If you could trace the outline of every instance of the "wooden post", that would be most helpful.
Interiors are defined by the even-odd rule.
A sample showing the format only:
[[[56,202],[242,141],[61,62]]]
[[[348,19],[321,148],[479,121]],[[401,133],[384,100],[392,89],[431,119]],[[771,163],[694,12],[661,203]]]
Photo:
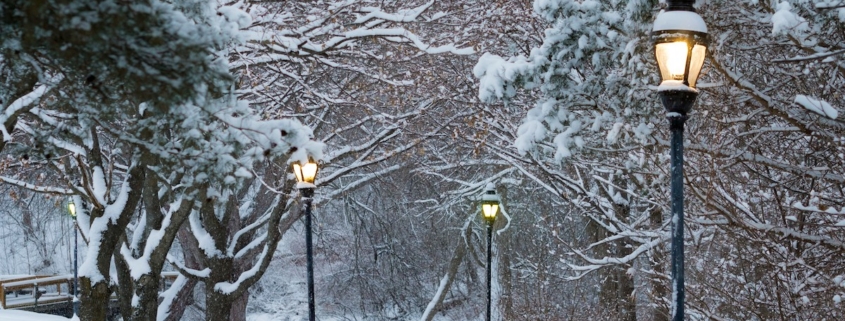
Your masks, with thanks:
[[[0,282],[0,307],[3,307],[1,308],[6,309],[6,303],[5,288]]]

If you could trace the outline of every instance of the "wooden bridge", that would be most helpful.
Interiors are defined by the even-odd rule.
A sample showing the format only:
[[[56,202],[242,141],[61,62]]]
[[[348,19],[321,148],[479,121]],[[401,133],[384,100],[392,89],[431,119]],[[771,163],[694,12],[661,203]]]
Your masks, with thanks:
[[[67,275],[0,275],[0,309],[16,309],[67,316],[72,316],[72,306],[74,277],[71,273]],[[162,286],[165,290],[178,276],[178,272],[162,272]]]
[[[4,309],[22,309],[30,308],[37,309],[39,305],[43,306],[47,305],[66,304],[70,304],[72,299],[73,275],[66,275],[51,276],[43,275],[26,275],[0,276],[0,306]]]

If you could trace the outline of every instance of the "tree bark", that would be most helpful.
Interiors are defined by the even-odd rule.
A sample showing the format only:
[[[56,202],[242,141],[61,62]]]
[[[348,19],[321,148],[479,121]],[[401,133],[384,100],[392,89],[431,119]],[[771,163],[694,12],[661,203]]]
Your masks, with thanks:
[[[38,81],[38,74],[32,64],[22,59],[21,55],[9,51],[3,52],[4,62],[0,69],[0,78],[13,81],[4,81],[0,82],[0,94],[6,94],[0,97],[0,106],[4,110],[15,101],[24,96],[30,93]],[[11,134],[16,127],[18,116],[39,104],[33,103],[28,106],[19,110],[8,116],[0,126],[4,126],[7,132]],[[3,150],[7,141],[4,139],[0,141],[0,151]]]
[[[449,290],[466,252],[466,241],[471,237],[471,225],[467,223],[455,249],[446,274],[444,277],[446,283],[442,289],[438,288],[440,290],[429,304],[430,308],[427,308],[421,319],[423,321],[431,321],[438,311],[446,295]]]
[[[80,276],[82,293],[80,313],[80,320],[106,320],[108,313],[111,292],[110,287],[111,263],[114,253],[121,245],[125,230],[140,200],[145,176],[145,165],[149,160],[150,156],[144,152],[140,157],[140,161],[129,169],[126,179],[128,187],[128,196],[121,209],[117,219],[104,218],[105,210],[109,204],[99,204],[94,201],[93,192],[89,192],[89,200],[94,204],[90,217],[91,224],[106,224],[105,228],[99,236],[99,244],[92,245],[99,247],[96,257],[89,257],[85,260],[96,260],[96,275],[100,278],[92,283],[90,275]],[[99,149],[96,128],[91,128],[93,145],[89,153],[91,167],[98,166],[102,168],[102,157]],[[91,191],[90,186],[85,186],[86,190]],[[89,236],[89,241],[95,237]]]
[[[198,280],[189,278],[183,287],[176,295],[170,306],[167,316],[163,321],[177,321],[181,320],[184,313],[188,307],[194,304],[194,291]]]
[[[80,277],[80,285],[81,289],[80,302],[80,320],[106,320],[108,315],[108,309],[111,292],[107,282],[101,281],[92,284],[91,280],[87,277]]]
[[[246,321],[246,309],[248,304],[249,296],[249,291],[245,291],[244,293],[237,298],[234,299],[228,320],[233,321]]]
[[[193,278],[188,278],[184,286],[179,291],[170,305],[165,321],[177,321],[181,320],[184,313],[188,307],[194,304],[194,292],[199,279]],[[201,261],[199,245],[197,241],[191,234],[191,232],[187,226],[182,226],[178,232],[177,237],[182,248],[185,267],[199,270]]]
[[[617,288],[617,310],[620,320],[629,321],[637,321],[636,306],[636,299],[634,295],[635,286],[633,273],[628,273],[629,271],[624,264],[616,267],[616,279],[618,283]],[[633,251],[633,244],[629,239],[624,238],[615,242],[617,257],[624,257],[630,255]],[[627,222],[630,215],[631,206],[623,205],[615,205],[614,207],[617,219],[623,222]],[[633,264],[631,264],[631,270],[633,270]]]
[[[135,294],[138,298],[138,304],[134,306],[131,321],[156,321],[158,313],[159,294],[161,274],[166,258],[167,253],[181,228],[191,211],[193,202],[186,200],[181,203],[179,208],[172,212],[169,224],[164,230],[162,236],[156,244],[146,244],[138,249],[143,252],[149,246],[154,246],[147,261],[150,271],[133,281]],[[149,195],[157,192],[155,181],[148,179],[144,194],[145,207],[147,211],[147,224],[144,234],[148,235],[155,230],[161,230],[163,216],[158,197]],[[202,191],[197,197],[201,199],[206,197]]]
[[[651,319],[654,321],[669,321],[668,306],[663,307],[663,300],[668,299],[668,289],[666,280],[656,277],[651,279],[652,294],[651,296],[656,308],[653,309]],[[656,247],[652,249],[652,269],[659,274],[665,274],[666,256],[666,252],[664,247]],[[653,210],[650,214],[649,220],[652,228],[659,229],[663,224],[663,212],[658,208]]]
[[[617,309],[620,315],[620,320],[629,321],[637,321],[636,306],[636,299],[634,295],[635,286],[633,274],[628,273],[628,270],[623,266],[618,266],[616,270],[617,274],[616,279],[618,283],[617,302],[618,302]],[[631,254],[633,250],[631,242],[623,240],[621,240],[619,245],[619,257],[624,257]]]
[[[513,292],[510,256],[511,250],[510,233],[502,233],[500,234],[495,234],[496,254],[498,265],[498,275],[494,276],[499,278],[500,290],[501,288],[500,297],[498,301],[501,311],[501,320],[508,320],[516,319],[515,315],[516,313],[513,309]],[[512,222],[503,221],[504,215],[502,215],[497,221],[495,230],[501,230],[503,226]],[[506,195],[503,192],[503,199]]]
[[[132,298],[135,291],[128,264],[124,258],[120,254],[117,248],[114,255],[118,280],[118,284],[123,285],[118,288],[117,293],[118,304],[121,315],[124,320],[130,320],[132,313]]]
[[[229,321],[229,317],[232,312],[232,298],[228,295],[222,293],[213,289],[214,284],[206,283],[206,314],[205,321]]]
[[[153,272],[142,275],[139,279],[134,282],[135,290],[135,295],[138,296],[138,305],[133,307],[132,317],[128,320],[135,321],[156,321],[157,317],[159,282],[160,271],[153,276]]]

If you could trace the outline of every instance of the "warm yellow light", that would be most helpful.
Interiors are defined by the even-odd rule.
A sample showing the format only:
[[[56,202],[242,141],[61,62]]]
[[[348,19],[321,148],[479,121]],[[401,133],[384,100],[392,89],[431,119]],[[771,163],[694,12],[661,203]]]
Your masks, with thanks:
[[[697,79],[700,76],[700,72],[703,66],[706,54],[706,46],[697,44],[693,48],[691,54],[690,65],[690,69],[688,77],[689,86],[695,88]]]
[[[687,42],[681,41],[676,41],[678,42],[662,43],[656,45],[656,52],[657,60],[660,65],[663,80],[684,80],[684,75],[686,71],[689,50]]]
[[[496,216],[499,209],[499,205],[494,203],[486,203],[482,205],[482,210],[483,214],[486,219],[494,219]]]
[[[315,180],[318,168],[317,163],[310,161],[303,165],[299,163],[293,163],[293,170],[297,180],[300,183],[308,183],[313,184]]]
[[[68,210],[71,216],[75,218],[76,216],[76,210],[75,205],[72,200],[70,201],[69,201],[67,206],[68,208]]]

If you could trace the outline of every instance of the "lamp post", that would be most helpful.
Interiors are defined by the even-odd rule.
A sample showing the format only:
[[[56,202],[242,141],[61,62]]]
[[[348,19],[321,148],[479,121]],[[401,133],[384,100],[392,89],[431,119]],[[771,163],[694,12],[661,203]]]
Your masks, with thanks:
[[[496,192],[495,187],[493,183],[488,183],[482,196],[482,213],[484,218],[487,223],[487,312],[486,320],[491,321],[491,294],[492,268],[491,264],[492,250],[492,237],[493,227],[500,205],[500,199]]]
[[[662,80],[658,92],[667,113],[672,137],[670,147],[671,171],[672,251],[671,269],[673,289],[671,313],[673,321],[684,321],[684,259],[683,238],[684,234],[683,149],[683,134],[685,121],[698,95],[698,91],[695,86],[705,59],[707,42],[707,27],[703,20],[695,11],[693,7],[694,0],[667,0],[668,8],[659,14],[654,22],[653,35],[656,56]]]
[[[311,227],[311,214],[312,200],[316,186],[314,183],[318,169],[317,165],[314,161],[309,159],[307,163],[294,163],[292,167],[297,180],[297,188],[300,192],[305,208],[306,253],[307,259],[307,279],[308,295],[309,321],[315,321],[315,302],[314,295],[313,264],[312,236]]]
[[[79,316],[79,300],[78,295],[79,291],[78,272],[78,240],[77,221],[76,208],[74,202],[71,200],[69,200],[67,205],[68,211],[74,222],[74,257],[73,261],[74,271],[74,288],[73,299],[72,303],[74,316]]]

